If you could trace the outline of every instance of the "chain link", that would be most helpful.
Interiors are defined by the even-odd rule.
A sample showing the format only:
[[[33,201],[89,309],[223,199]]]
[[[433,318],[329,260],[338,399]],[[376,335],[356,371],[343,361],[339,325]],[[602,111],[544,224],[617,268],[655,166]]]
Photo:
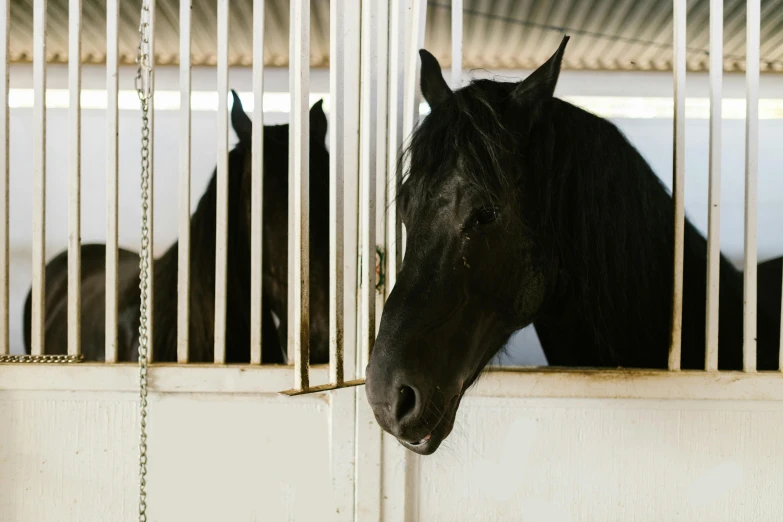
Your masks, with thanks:
[[[149,110],[152,93],[151,88],[153,73],[150,52],[150,31],[151,14],[148,0],[143,0],[141,10],[139,29],[139,43],[136,60],[138,65],[135,86],[141,103],[142,117],[141,146],[141,196],[142,216],[140,262],[140,315],[138,360],[139,372],[140,416],[139,473],[139,522],[147,522],[146,507],[147,441],[147,374],[149,309],[148,304],[148,289],[150,282],[150,233],[148,220],[150,177],[150,143]]]
[[[83,355],[0,355],[0,363],[42,364],[63,364],[80,363],[84,361]]]

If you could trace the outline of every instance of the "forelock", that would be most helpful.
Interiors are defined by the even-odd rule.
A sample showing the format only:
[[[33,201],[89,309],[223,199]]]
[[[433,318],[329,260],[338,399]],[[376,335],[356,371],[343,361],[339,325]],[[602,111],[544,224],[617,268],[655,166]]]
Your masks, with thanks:
[[[435,107],[414,131],[409,145],[403,152],[403,159],[407,159],[408,170],[400,172],[405,180],[400,192],[413,207],[424,205],[443,182],[459,170],[467,183],[483,197],[491,201],[496,200],[514,185],[511,157],[514,153],[513,131],[504,122],[504,113],[510,88],[505,84],[478,79],[459,91],[448,101]],[[401,166],[407,162],[400,161]]]

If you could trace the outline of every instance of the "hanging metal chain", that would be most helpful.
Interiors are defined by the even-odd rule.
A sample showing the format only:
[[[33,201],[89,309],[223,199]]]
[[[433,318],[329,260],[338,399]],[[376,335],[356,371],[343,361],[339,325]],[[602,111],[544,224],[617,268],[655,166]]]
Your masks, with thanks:
[[[150,179],[150,141],[149,112],[152,93],[151,89],[153,72],[150,51],[150,40],[151,14],[148,0],[143,0],[141,10],[139,29],[139,45],[137,51],[137,62],[138,66],[135,85],[141,104],[142,115],[141,148],[141,196],[142,216],[140,262],[140,315],[138,360],[139,372],[140,419],[139,472],[139,522],[147,522],[146,509],[147,437],[146,433],[147,413],[147,374],[149,309],[148,304],[148,290],[150,282],[150,233],[148,219]]]
[[[84,361],[83,355],[0,355],[0,363],[11,363],[34,364],[63,364],[80,363]]]

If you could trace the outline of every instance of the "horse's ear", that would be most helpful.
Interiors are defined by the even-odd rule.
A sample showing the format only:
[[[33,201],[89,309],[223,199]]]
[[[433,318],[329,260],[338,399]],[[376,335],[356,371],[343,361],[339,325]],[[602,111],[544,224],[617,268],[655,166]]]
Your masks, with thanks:
[[[241,101],[235,90],[232,89],[233,104],[231,114],[232,125],[238,137],[240,142],[250,142],[252,134],[252,123],[250,119],[244,111]]]
[[[327,119],[323,109],[323,100],[318,100],[310,110],[310,139],[320,144],[325,144],[327,129]]]
[[[453,93],[443,77],[441,68],[436,58],[426,50],[422,49],[419,52],[421,60],[421,65],[420,84],[422,95],[429,105],[432,108],[449,98]]]
[[[570,37],[566,35],[555,53],[543,64],[525,79],[517,84],[512,93],[512,98],[519,103],[523,103],[535,100],[548,99],[553,96],[560,72],[562,60],[566,45]]]

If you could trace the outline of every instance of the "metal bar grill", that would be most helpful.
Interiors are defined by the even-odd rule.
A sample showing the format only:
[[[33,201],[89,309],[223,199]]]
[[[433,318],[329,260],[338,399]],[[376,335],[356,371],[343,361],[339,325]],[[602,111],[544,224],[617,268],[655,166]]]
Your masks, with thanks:
[[[377,82],[375,66],[378,62],[376,32],[377,2],[372,0],[362,2],[361,86],[360,163],[360,189],[361,271],[361,321],[360,325],[361,331],[361,361],[359,369],[363,375],[368,362],[375,336],[375,255],[376,232],[375,228],[376,198],[376,154]]]
[[[758,123],[760,32],[760,0],[747,0],[746,53],[746,130],[745,153],[745,211],[744,252],[744,313],[743,370],[747,372],[756,372],[757,287],[757,210],[758,164]]]
[[[45,148],[46,138],[45,100],[46,84],[46,0],[36,0],[34,4],[33,31],[34,46],[33,55],[33,83],[34,87],[33,130],[34,171],[33,180],[32,256],[31,355],[41,355],[45,353],[44,340],[45,310],[44,306],[45,286],[45,226],[46,152]]]
[[[330,213],[329,224],[330,245],[329,250],[329,311],[330,383],[336,387],[344,383],[344,265],[344,166],[344,128],[345,48],[344,44],[345,24],[345,6],[343,0],[332,0],[330,7],[330,78],[329,143],[330,161],[329,208]]]
[[[148,107],[149,117],[149,177],[148,204],[146,210],[147,221],[149,230],[149,263],[148,268],[151,275],[147,291],[147,307],[149,314],[147,329],[148,344],[147,357],[148,362],[152,362],[154,358],[154,279],[154,160],[154,97],[155,91],[154,70],[155,50],[154,43],[155,22],[156,0],[149,0],[149,46],[150,74],[149,78],[150,98]]]
[[[254,0],[253,9],[253,67],[252,74],[254,101],[251,147],[251,166],[252,172],[251,191],[251,271],[250,360],[251,364],[260,364],[262,360],[262,295],[262,272],[263,188],[264,167],[263,158],[264,120],[263,116],[264,70],[264,0]]]
[[[227,107],[228,85],[228,38],[229,0],[218,0],[217,9],[217,45],[218,49],[217,66],[218,107],[217,116],[217,184],[215,286],[214,361],[217,365],[225,363],[226,341],[226,312],[228,225],[228,111]]]
[[[684,175],[685,139],[685,88],[686,54],[686,20],[687,4],[686,0],[674,0],[674,105],[674,146],[673,171],[674,231],[674,281],[669,359],[668,364],[669,370],[679,370],[681,363],[682,320],[684,247]]]
[[[343,139],[344,143],[344,253],[344,318],[344,363],[346,380],[359,377],[358,365],[359,327],[358,289],[359,279],[359,161],[360,100],[359,96],[343,97],[344,105]],[[361,0],[343,0],[345,7],[344,77],[345,79],[344,92],[353,93],[360,93],[361,37]],[[364,381],[347,381],[343,385],[359,384]]]
[[[356,92],[360,90],[360,0],[338,0],[330,5],[330,44],[331,48],[329,128],[330,176],[330,318],[330,382],[322,385],[303,387],[300,382],[300,368],[295,369],[295,388],[280,393],[291,396],[356,386],[364,383],[364,379],[355,379],[358,316],[357,299],[358,282],[359,186],[359,156],[360,98],[355,96],[344,97],[345,92]],[[341,305],[337,296],[343,297]],[[342,322],[342,330],[337,326]],[[342,357],[338,354],[342,347]]]
[[[69,47],[68,70],[69,104],[68,125],[70,151],[69,157],[68,210],[68,287],[67,291],[68,317],[68,354],[75,356],[81,354],[81,253],[80,224],[81,160],[80,156],[81,134],[80,102],[81,84],[81,28],[82,0],[70,0],[69,5]]]
[[[293,290],[294,304],[293,324],[294,342],[295,389],[309,389],[309,215],[309,106],[310,4],[309,0],[294,0],[294,16],[292,20],[292,31],[294,35],[294,68],[290,71],[293,75],[292,108],[291,128],[295,130],[294,140],[292,144],[294,164],[293,175],[294,189],[290,196],[294,219],[293,245],[294,249],[292,278],[295,282]]]
[[[419,48],[423,47],[427,6],[425,0],[362,1],[360,12],[358,150],[358,183],[350,181],[345,91],[351,92],[346,79],[346,0],[335,0],[331,6],[329,144],[330,156],[329,385],[309,387],[310,133],[309,126],[310,0],[293,0],[291,4],[289,234],[288,350],[295,364],[295,392],[311,392],[362,383],[345,375],[346,331],[358,319],[357,340],[350,350],[359,349],[360,377],[372,351],[383,301],[393,287],[404,251],[404,236],[394,200],[399,186],[397,164],[404,139],[412,134],[418,119]],[[760,0],[746,0],[747,10],[743,348],[743,371],[756,372],[757,286],[757,232],[760,36]],[[720,242],[723,50],[723,1],[710,0],[710,126],[707,285],[704,368],[717,372],[719,357]],[[33,123],[34,142],[31,345],[33,355],[45,354],[46,166],[46,0],[34,0],[33,69],[34,98]],[[69,1],[68,128],[68,355],[80,354],[81,280],[81,63],[82,0]],[[673,0],[674,94],[673,159],[674,257],[669,370],[681,369],[682,340],[685,215],[686,0]],[[217,188],[215,276],[214,363],[226,362],[228,249],[228,76],[229,0],[217,0]],[[118,361],[118,29],[120,0],[107,0],[107,180],[105,361]],[[191,0],[180,2],[180,131],[177,359],[181,364],[189,361],[191,133]],[[254,0],[253,17],[254,34],[251,229],[251,364],[261,364],[262,346],[264,0]],[[0,22],[3,42],[2,112],[4,181],[0,212],[6,218],[0,234],[0,299],[4,300],[0,329],[0,354],[8,353],[9,210],[8,33],[10,6],[6,1]],[[454,0],[451,11],[451,84],[456,90],[462,83],[463,0]],[[376,252],[381,252],[385,291],[377,297]],[[150,99],[150,172],[153,173],[154,109]],[[351,286],[349,257],[358,254],[358,284]],[[150,4],[150,47],[154,50],[155,1]],[[358,248],[352,248],[349,230],[357,219]],[[153,231],[152,178],[149,205],[144,209]],[[352,198],[348,193],[356,189],[357,216],[349,217]],[[352,310],[348,293],[358,291],[359,310]],[[153,309],[152,286],[147,307]],[[153,345],[150,323],[150,360]],[[154,77],[148,79],[154,95]]]
[[[403,104],[403,127],[402,131],[403,139],[407,139],[412,132],[418,118],[419,97],[418,93],[419,81],[419,50],[423,47],[426,22],[427,1],[423,0],[412,0],[412,7],[408,45],[406,56]]]
[[[405,34],[406,25],[405,20],[407,0],[391,0],[389,20],[388,95],[389,100],[388,119],[388,162],[386,183],[388,192],[386,217],[387,229],[387,262],[385,296],[387,298],[394,286],[401,261],[401,228],[398,215],[396,198],[400,179],[398,178],[397,165],[403,142],[403,107],[405,52],[406,43]]]
[[[457,89],[461,86],[462,78],[462,45],[463,37],[462,33],[463,29],[463,0],[452,0],[451,15],[451,51],[452,55],[451,76],[452,89]]]
[[[373,269],[376,270],[375,259],[377,255],[377,266],[376,283],[372,290],[375,302],[375,316],[373,332],[373,339],[377,336],[385,302],[385,259],[389,254],[389,244],[386,237],[386,210],[388,206],[388,187],[386,181],[388,177],[386,171],[388,164],[388,78],[389,44],[388,32],[389,12],[390,6],[388,0],[379,3],[375,19],[375,38],[377,42],[375,71],[376,93],[376,113],[375,126],[376,130],[375,149],[375,165],[376,205],[375,222],[376,252],[373,253]]]
[[[419,51],[423,46],[426,23],[427,2],[423,0],[411,0],[411,11],[408,35],[408,48],[406,52],[405,81],[403,100],[403,138],[406,139],[410,136],[419,117],[419,95],[418,91],[419,81],[419,69],[418,65]],[[406,232],[402,224],[400,235],[400,259],[404,259],[406,244]],[[403,163],[403,176],[407,169],[407,164]],[[407,163],[408,159],[404,157],[403,161]]]
[[[723,61],[722,55],[723,43],[723,0],[710,0],[710,114],[709,171],[708,231],[707,292],[706,315],[706,343],[705,368],[709,371],[716,371],[718,367],[719,297],[720,269],[720,201],[721,179],[721,124]]]
[[[106,67],[107,108],[107,154],[106,187],[106,274],[105,285],[106,291],[105,300],[105,361],[109,363],[117,362],[118,356],[118,296],[117,292],[118,284],[118,121],[118,28],[120,0],[107,0],[106,38],[107,42]]]
[[[9,39],[10,17],[10,0],[3,0],[0,10],[0,95],[2,99],[0,106],[0,158],[0,166],[3,170],[3,176],[0,185],[0,216],[4,220],[0,226],[0,307],[0,355],[7,355],[9,350],[9,224],[9,110],[7,101],[9,92]]]
[[[191,19],[192,0],[180,0],[180,58],[179,73],[180,103],[179,196],[178,223],[178,275],[177,294],[178,298],[177,309],[177,359],[179,363],[187,363],[189,359],[190,283],[190,242],[191,142]]]
[[[287,269],[288,275],[287,288],[286,333],[287,359],[289,363],[294,359],[295,334],[293,317],[297,312],[294,306],[294,288],[297,283],[296,273],[294,269],[294,224],[293,205],[291,201],[294,191],[294,150],[293,146],[297,131],[292,118],[289,124],[289,139],[288,192],[289,196],[288,215],[288,241],[287,258],[288,264]],[[293,115],[295,101],[294,82],[294,71],[297,60],[295,45],[295,39],[294,22],[296,14],[296,0],[290,0],[289,21],[289,82],[290,114]]]

